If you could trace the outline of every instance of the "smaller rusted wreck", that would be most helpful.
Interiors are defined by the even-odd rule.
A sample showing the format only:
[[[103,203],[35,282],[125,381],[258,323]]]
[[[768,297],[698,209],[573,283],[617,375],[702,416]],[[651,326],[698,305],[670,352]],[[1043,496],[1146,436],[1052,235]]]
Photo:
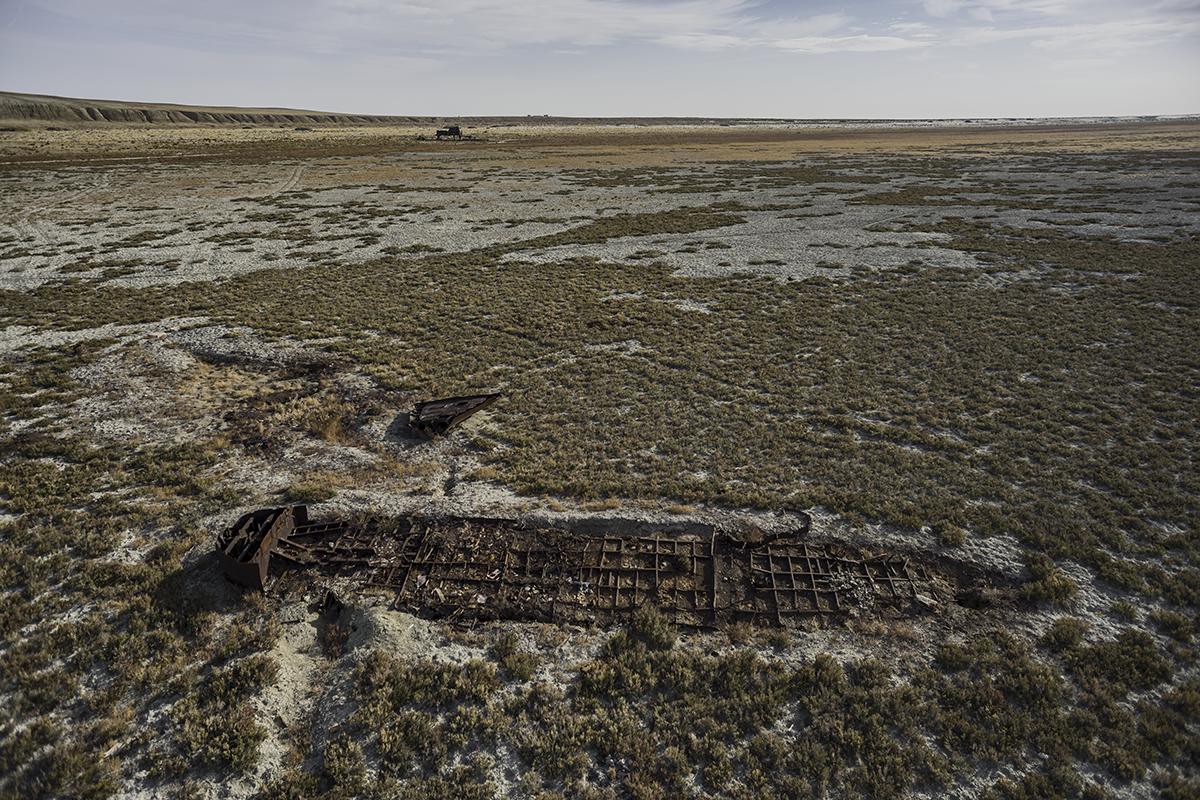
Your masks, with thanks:
[[[483,394],[443,398],[417,403],[409,415],[409,428],[428,439],[444,435],[460,425],[471,416],[495,403],[501,397],[500,393]]]

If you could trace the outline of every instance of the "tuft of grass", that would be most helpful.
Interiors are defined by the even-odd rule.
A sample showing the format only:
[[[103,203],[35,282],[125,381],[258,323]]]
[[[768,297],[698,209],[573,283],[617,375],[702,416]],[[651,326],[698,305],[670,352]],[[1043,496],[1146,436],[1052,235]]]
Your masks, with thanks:
[[[365,789],[366,779],[366,770],[363,750],[360,744],[348,735],[342,734],[330,739],[323,752],[322,767],[325,777],[337,791],[353,796]]]
[[[490,649],[490,654],[500,665],[505,674],[509,677],[522,682],[530,680],[538,662],[536,655],[522,649],[515,634],[510,631],[505,631],[498,636]]]
[[[1089,626],[1082,620],[1069,617],[1057,618],[1039,642],[1045,647],[1055,652],[1059,652],[1077,647],[1082,641]]]
[[[293,483],[284,490],[282,499],[284,503],[315,504],[325,502],[337,495],[337,487],[329,482],[315,479],[310,479]]]
[[[1055,566],[1053,560],[1044,554],[1035,552],[1028,555],[1026,566],[1031,578],[1020,589],[1020,596],[1027,601],[1038,603],[1063,604],[1075,596],[1077,587],[1073,580],[1060,569]]]
[[[1171,677],[1173,669],[1152,637],[1143,631],[1126,627],[1115,639],[1073,649],[1067,652],[1067,665],[1077,680],[1086,688],[1099,694],[1110,694],[1118,698],[1131,691],[1143,691],[1154,687]]]
[[[634,611],[627,629],[626,634],[634,640],[644,644],[652,650],[662,651],[669,650],[675,646],[678,638],[676,628],[662,614],[656,607],[649,605],[641,607]]]
[[[1191,642],[1195,633],[1196,623],[1194,619],[1178,612],[1167,610],[1157,610],[1150,613],[1150,618],[1161,631],[1177,641],[1185,644]]]
[[[962,527],[950,523],[946,523],[938,526],[935,532],[939,543],[944,547],[960,547],[965,543],[967,536],[967,532]]]
[[[1130,602],[1123,600],[1113,601],[1110,607],[1110,613],[1114,616],[1127,622],[1137,622],[1139,619],[1139,614],[1136,607]]]

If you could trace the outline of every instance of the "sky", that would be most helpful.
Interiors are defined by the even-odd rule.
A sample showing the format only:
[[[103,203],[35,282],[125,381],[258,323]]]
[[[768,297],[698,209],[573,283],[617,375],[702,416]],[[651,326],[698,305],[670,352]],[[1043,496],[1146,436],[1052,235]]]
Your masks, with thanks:
[[[684,116],[817,118],[925,118],[1200,114],[1200,0],[866,0],[836,3],[771,0],[0,0],[0,90],[107,99],[223,105],[290,107],[355,113],[445,115]]]

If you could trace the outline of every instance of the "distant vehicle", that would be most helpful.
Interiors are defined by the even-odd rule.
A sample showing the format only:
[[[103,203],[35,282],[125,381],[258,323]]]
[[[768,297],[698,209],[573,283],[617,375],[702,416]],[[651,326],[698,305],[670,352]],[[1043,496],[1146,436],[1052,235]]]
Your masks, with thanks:
[[[435,138],[439,140],[446,138],[462,139],[462,135],[460,126],[449,126],[445,129],[438,129],[436,132]]]

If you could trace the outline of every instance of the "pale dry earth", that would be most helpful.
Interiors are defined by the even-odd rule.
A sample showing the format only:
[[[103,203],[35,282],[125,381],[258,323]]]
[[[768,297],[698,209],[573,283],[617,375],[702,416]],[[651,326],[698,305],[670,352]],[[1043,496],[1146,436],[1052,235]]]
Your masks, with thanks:
[[[426,127],[283,129],[146,128],[0,132],[0,289],[27,294],[75,280],[129,291],[226,281],[266,270],[318,271],[501,248],[500,261],[553,266],[575,258],[604,263],[665,265],[676,278],[761,276],[782,282],[883,273],[910,268],[983,268],[979,254],[945,246],[952,234],[924,229],[954,218],[1131,243],[1200,237],[1200,126],[1183,125],[927,131],[713,130],[707,127],[510,126],[475,130],[485,142],[418,142]],[[603,521],[617,529],[702,522],[732,531],[785,530],[798,524],[793,513],[654,499],[599,501],[521,494],[487,474],[474,440],[504,433],[494,417],[483,413],[456,435],[428,444],[396,431],[396,421],[423,390],[384,391],[366,372],[340,361],[320,391],[348,402],[368,397],[373,403],[350,436],[315,436],[299,427],[307,399],[264,411],[277,438],[268,450],[244,450],[219,466],[212,477],[242,499],[200,523],[210,537],[250,507],[276,502],[297,484],[321,480],[331,491],[312,505],[317,515],[418,513],[507,516],[553,522]],[[299,340],[200,316],[65,329],[13,321],[0,331],[0,358],[102,340],[99,355],[69,375],[85,389],[67,410],[64,435],[112,445],[199,442],[230,435],[250,402],[282,383],[304,385],[287,371],[328,358],[333,337]],[[458,664],[486,656],[495,627],[466,632],[389,609],[385,598],[349,596],[333,613],[315,607],[321,592],[314,587],[311,602],[281,608],[282,633],[267,652],[279,666],[278,680],[253,703],[267,734],[256,767],[238,779],[211,772],[191,780],[192,797],[243,798],[286,771],[288,728],[306,724],[320,743],[345,719],[353,667],[370,651]],[[823,652],[842,660],[880,659],[904,674],[929,663],[939,643],[999,626],[1032,643],[1062,616],[1089,623],[1088,641],[1108,640],[1120,631],[1108,608],[1126,595],[1099,580],[1090,566],[1064,559],[1059,565],[1081,588],[1069,605],[975,610],[948,604],[930,616],[909,620],[856,619],[803,631],[775,653],[787,664],[802,665]],[[1026,569],[1022,546],[1013,536],[981,537],[947,549],[931,529],[847,520],[824,508],[812,508],[815,539],[889,550],[1017,584]],[[597,655],[609,631],[501,623],[541,657],[537,678],[566,686],[576,665]],[[737,219],[688,233],[640,233],[556,244],[542,240],[595,222],[712,207]],[[919,796],[974,797],[1001,777],[1019,774],[1010,765],[998,764],[957,776],[949,790],[916,791]],[[118,798],[155,798],[182,786],[135,768],[122,771]],[[224,598],[238,591],[222,583],[206,541],[184,555],[183,566]],[[521,765],[514,753],[497,752],[491,778],[499,796],[522,797]],[[1115,797],[1160,797],[1150,778],[1128,782],[1097,774],[1094,779]],[[112,559],[136,564],[155,546],[153,531],[130,533]],[[1113,168],[1113,158],[1132,152],[1183,154],[1174,166]],[[717,633],[689,633],[681,647],[728,654],[743,646]],[[774,186],[756,175],[780,168],[810,170],[815,176]],[[1057,207],[1023,207],[1002,191],[1016,182],[1025,195],[1058,199]],[[701,299],[671,299],[672,316],[719,313]],[[937,202],[862,202],[869,196],[924,190]],[[331,656],[320,638],[331,624],[350,631],[344,650]],[[617,357],[633,357],[644,346],[634,339],[605,346]],[[644,301],[644,295],[614,289],[604,302]],[[11,419],[8,432],[37,429],[38,419]],[[1197,672],[1193,661],[1180,666],[1176,684]],[[1139,607],[1143,615],[1168,606],[1154,599]],[[167,711],[158,705],[146,722],[159,725]]]

